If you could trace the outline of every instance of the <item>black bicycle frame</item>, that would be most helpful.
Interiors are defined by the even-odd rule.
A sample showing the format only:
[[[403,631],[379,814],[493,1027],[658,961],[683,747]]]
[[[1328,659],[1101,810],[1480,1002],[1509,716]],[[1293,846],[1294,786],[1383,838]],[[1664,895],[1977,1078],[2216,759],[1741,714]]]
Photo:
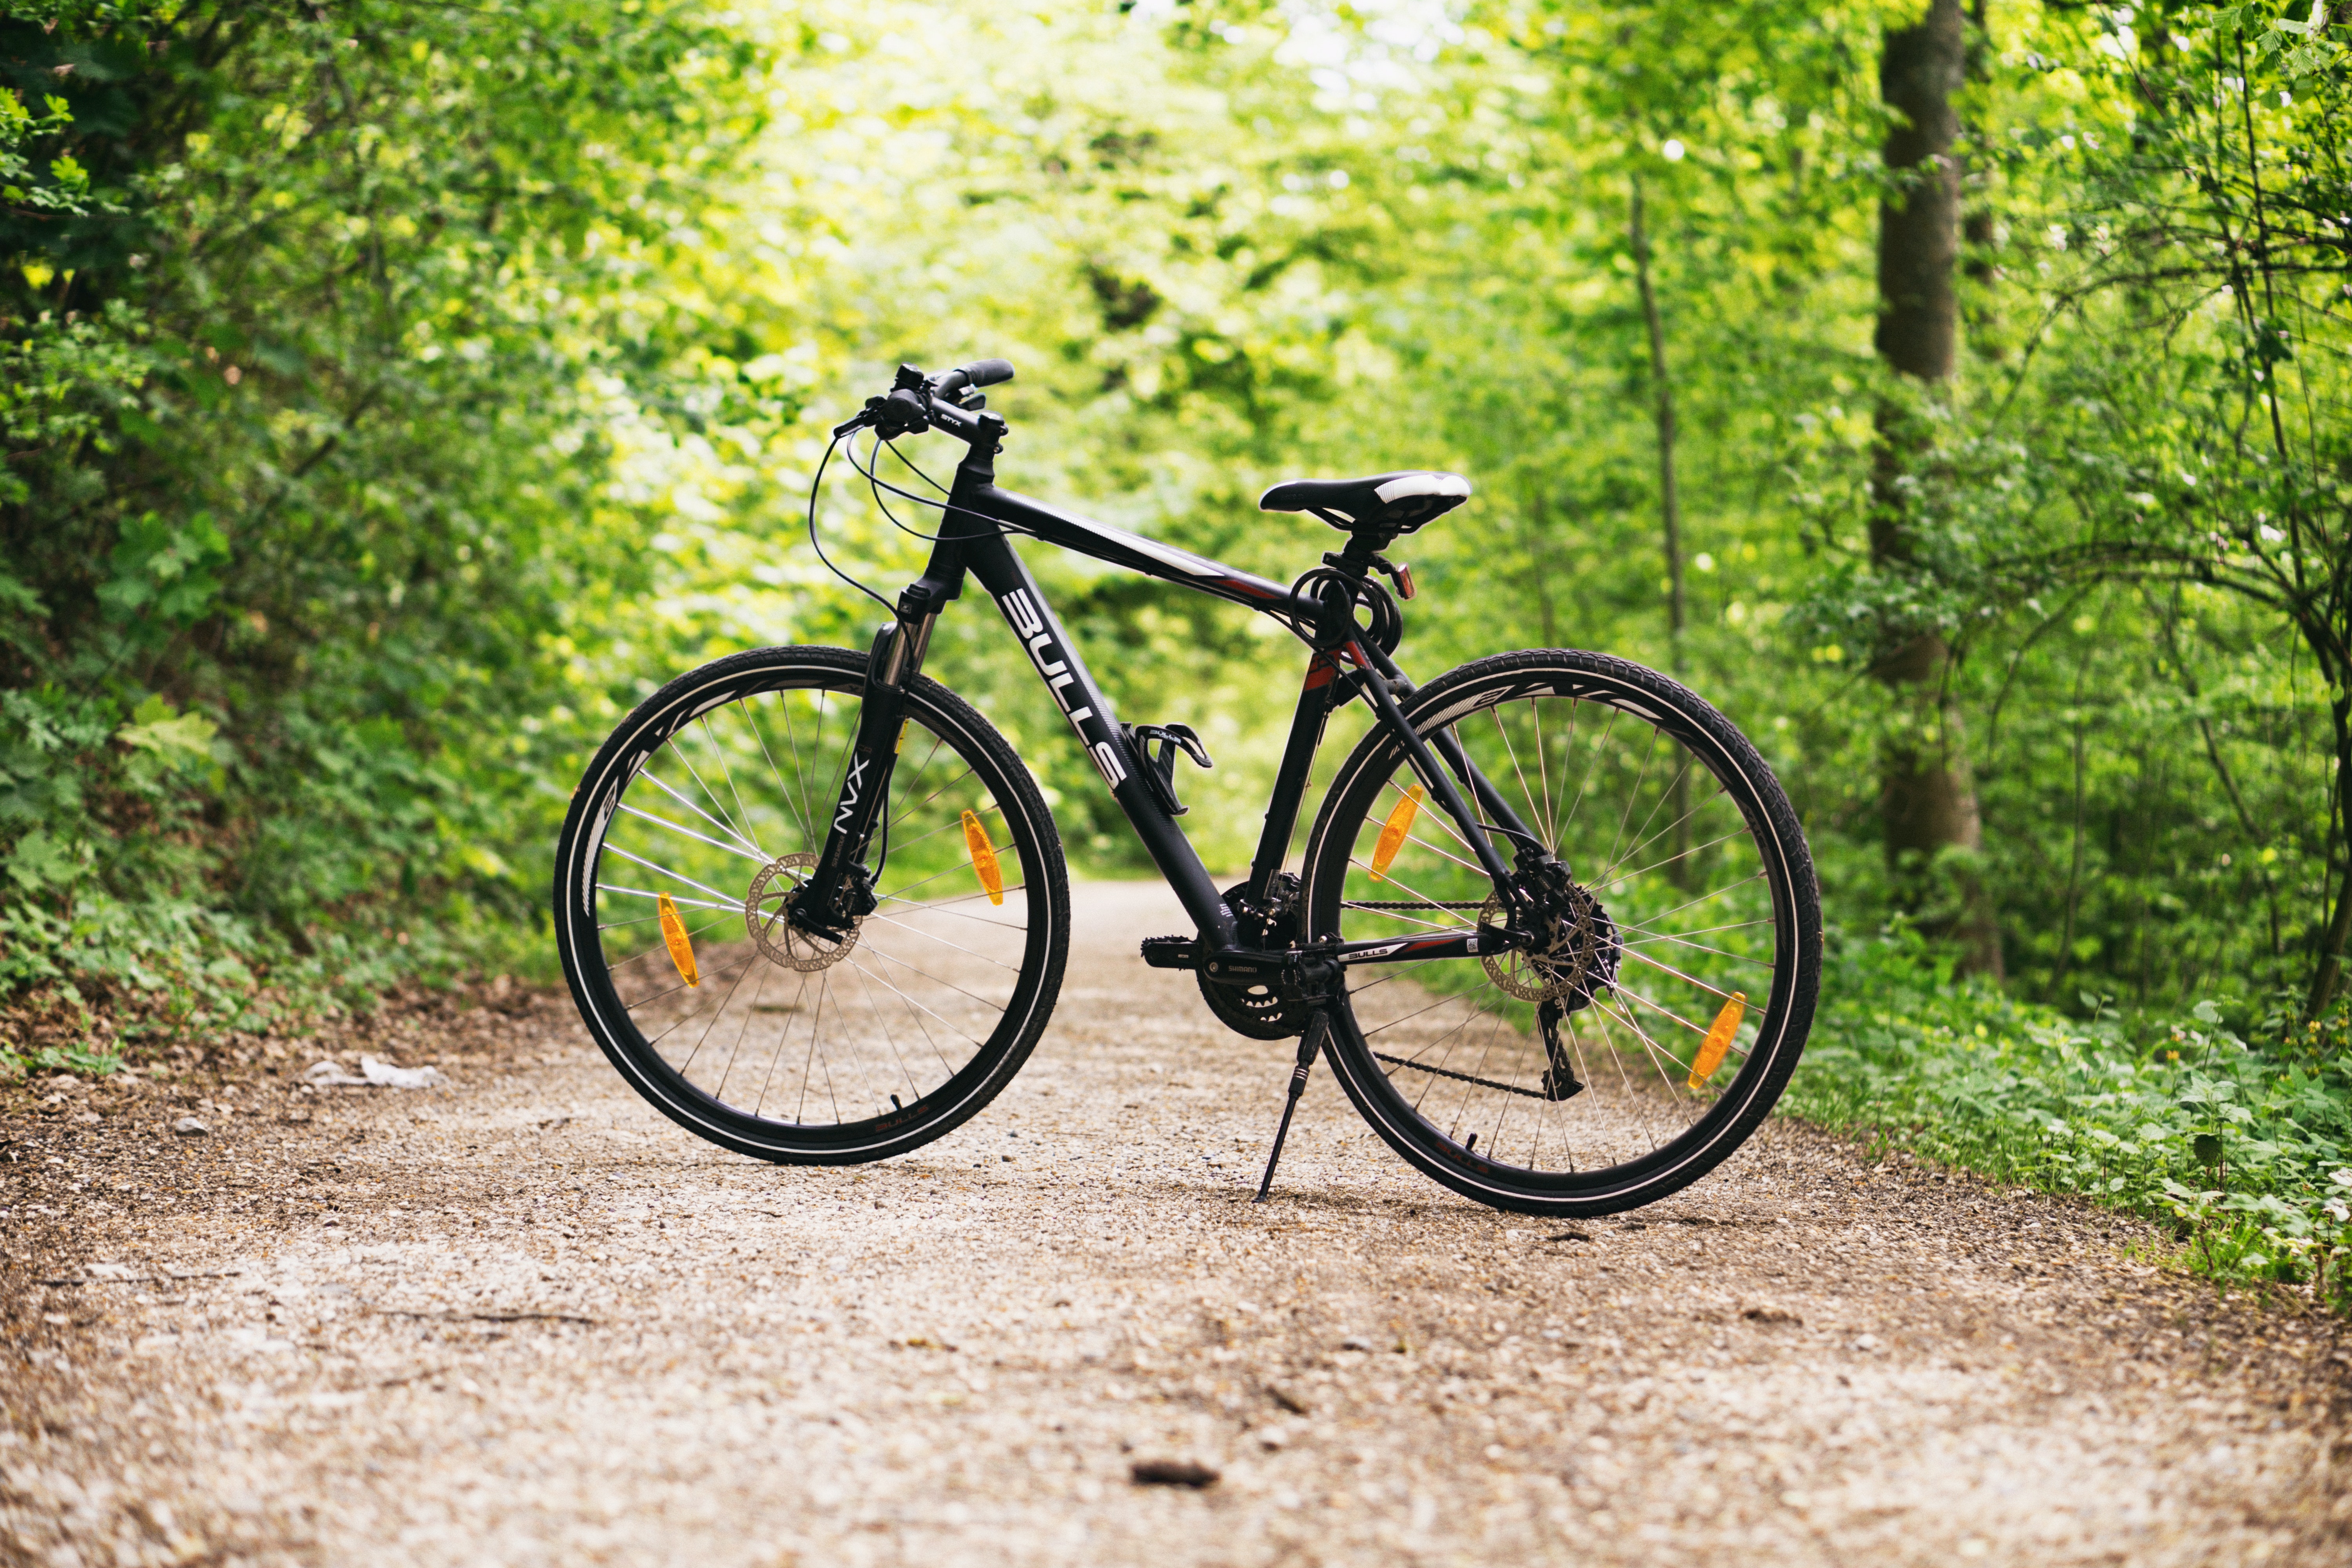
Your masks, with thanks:
[[[795,915],[826,926],[865,912],[847,890],[880,816],[904,721],[904,686],[919,671],[936,619],[975,575],[1004,616],[1157,867],[1196,924],[1203,957],[1238,952],[1234,917],[1193,847],[1141,774],[1144,768],[1078,650],[1007,536],[1013,531],[1249,607],[1307,639],[1324,614],[1322,606],[1282,585],[1129,531],[1062,511],[995,487],[990,443],[979,443],[958,467],[940,533],[922,576],[899,596],[897,621],[878,634],[869,662],[861,720],[831,828]],[[1512,911],[1517,907],[1509,870],[1490,839],[1499,832],[1525,862],[1528,847],[1542,847],[1449,735],[1439,742],[1444,769],[1402,716],[1396,698],[1414,689],[1397,667],[1359,635],[1312,653],[1251,872],[1249,892],[1259,899],[1286,858],[1312,762],[1330,711],[1360,690],[1382,726],[1398,736],[1437,806],[1454,821]],[[1350,964],[1466,956],[1523,944],[1516,918],[1508,929],[1318,947],[1316,955]],[[1455,785],[1457,773],[1495,826],[1479,821]]]

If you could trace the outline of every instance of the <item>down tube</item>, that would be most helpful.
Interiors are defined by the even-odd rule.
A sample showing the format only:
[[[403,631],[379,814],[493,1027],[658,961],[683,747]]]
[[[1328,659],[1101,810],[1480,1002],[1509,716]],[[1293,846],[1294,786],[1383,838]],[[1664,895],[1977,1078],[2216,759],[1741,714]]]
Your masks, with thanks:
[[[1159,805],[1139,776],[1141,766],[1079,653],[1016,552],[1000,536],[967,546],[966,563],[994,599],[1166,881],[1177,894],[1208,947],[1230,948],[1236,940],[1232,914],[1181,828]]]

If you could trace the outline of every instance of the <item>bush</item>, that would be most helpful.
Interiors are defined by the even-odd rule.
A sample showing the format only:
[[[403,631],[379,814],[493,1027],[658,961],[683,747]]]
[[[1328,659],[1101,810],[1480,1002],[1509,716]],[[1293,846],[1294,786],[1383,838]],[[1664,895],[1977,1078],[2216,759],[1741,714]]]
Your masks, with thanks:
[[[1823,990],[1829,1000],[1783,1105],[1824,1125],[1869,1131],[1875,1147],[1895,1148],[2050,1192],[2077,1194],[2168,1223],[2187,1245],[2180,1258],[2190,1269],[2221,1281],[2308,1283],[2319,1298],[2352,1308],[2347,1254],[2352,1236],[2352,1012],[2295,1028],[2291,1010],[2263,1015],[2207,1000],[2179,1020],[2119,1015],[2100,997],[2084,996],[2087,1020],[2014,999],[1981,984],[1956,982],[1913,935],[1846,943]],[[2248,1012],[2240,1031],[2228,1026],[2231,1011]]]

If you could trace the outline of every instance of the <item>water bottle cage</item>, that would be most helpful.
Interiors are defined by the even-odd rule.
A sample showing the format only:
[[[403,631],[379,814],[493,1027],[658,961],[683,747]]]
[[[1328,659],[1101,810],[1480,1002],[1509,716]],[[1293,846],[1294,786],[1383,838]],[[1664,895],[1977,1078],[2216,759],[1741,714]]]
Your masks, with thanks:
[[[1173,783],[1175,759],[1180,750],[1203,770],[1214,767],[1209,753],[1195,731],[1188,724],[1125,724],[1121,727],[1131,748],[1145,764],[1139,776],[1163,811],[1172,817],[1187,815],[1189,809],[1179,801]]]

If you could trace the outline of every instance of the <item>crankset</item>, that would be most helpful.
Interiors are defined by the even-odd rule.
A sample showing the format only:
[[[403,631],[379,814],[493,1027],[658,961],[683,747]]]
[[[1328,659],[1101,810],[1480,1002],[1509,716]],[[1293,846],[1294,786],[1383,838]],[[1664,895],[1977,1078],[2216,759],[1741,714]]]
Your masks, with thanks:
[[[1195,972],[1202,999],[1222,1022],[1245,1037],[1265,1041],[1301,1036],[1307,1024],[1307,1011],[1295,994],[1286,995],[1283,977],[1271,973],[1212,973],[1204,966]],[[1280,872],[1271,879],[1263,902],[1250,900],[1245,883],[1225,890],[1223,896],[1234,915],[1239,945],[1275,952],[1295,946],[1299,937],[1300,879],[1293,873]]]

